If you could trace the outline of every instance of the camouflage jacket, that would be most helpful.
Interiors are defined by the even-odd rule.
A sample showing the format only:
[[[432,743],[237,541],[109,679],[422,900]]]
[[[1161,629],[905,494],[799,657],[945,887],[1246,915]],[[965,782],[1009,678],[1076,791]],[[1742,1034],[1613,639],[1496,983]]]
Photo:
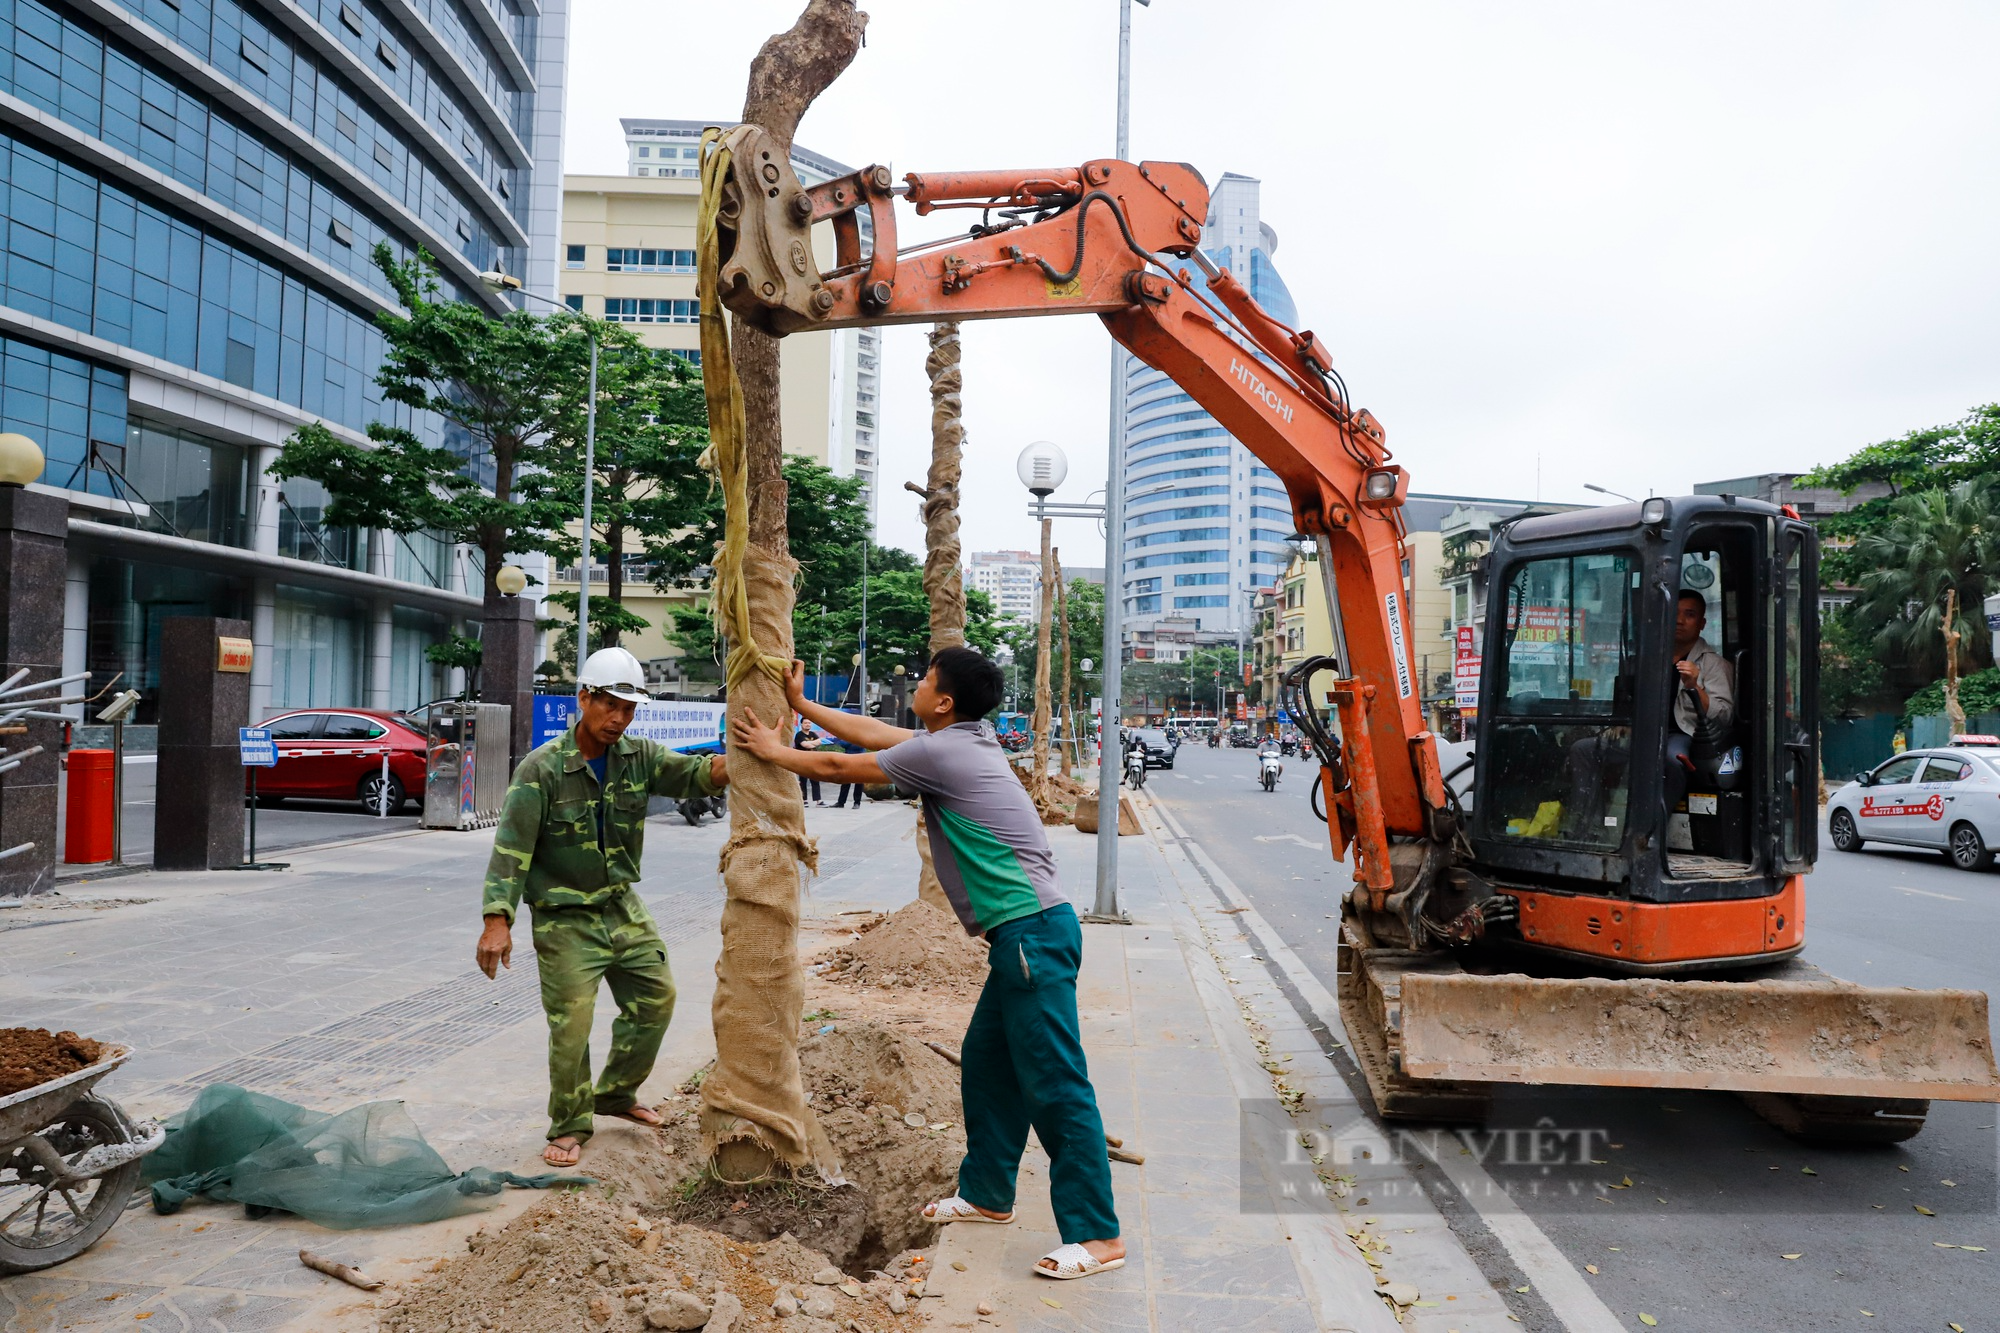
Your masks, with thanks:
[[[714,793],[708,756],[683,755],[653,741],[625,736],[610,748],[603,790],[576,745],[574,727],[533,751],[519,766],[507,792],[484,885],[482,915],[502,915],[511,923],[523,897],[530,905],[595,906],[608,900],[638,878],[648,800],[651,794],[677,798]],[[601,841],[598,816],[600,801],[604,804]]]

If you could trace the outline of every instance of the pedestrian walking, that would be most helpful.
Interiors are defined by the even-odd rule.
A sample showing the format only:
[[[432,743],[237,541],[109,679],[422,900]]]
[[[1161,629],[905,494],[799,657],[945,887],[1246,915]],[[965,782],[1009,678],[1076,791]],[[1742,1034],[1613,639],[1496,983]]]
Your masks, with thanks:
[[[824,806],[820,782],[801,773],[798,777],[801,793],[802,803],[809,799],[816,806]],[[819,739],[809,727],[801,726],[796,732],[792,743],[794,748],[802,751],[818,748]]]
[[[624,735],[646,693],[640,663],[622,647],[593,652],[579,673],[577,719],[567,732],[535,749],[519,766],[507,791],[484,888],[477,964],[490,979],[511,962],[513,919],[522,900],[528,903],[542,999],[549,1026],[549,1126],[543,1160],[553,1167],[574,1166],[593,1131],[593,1115],[608,1115],[655,1127],[662,1117],[637,1102],[638,1089],[650,1073],[674,1009],[675,990],[663,940],[633,885],[638,880],[648,799],[713,795],[727,784],[726,757],[682,755],[654,741]],[[599,982],[608,984],[618,1008],[608,1056],[593,1089],[590,1071],[589,1040]]]
[[[1124,1264],[1102,1125],[1081,1042],[1075,991],[1083,940],[1075,911],[1062,895],[1055,862],[1037,812],[985,719],[1002,698],[1004,679],[998,668],[974,649],[946,648],[933,657],[912,701],[918,732],[824,707],[805,699],[803,663],[793,662],[786,691],[791,708],[826,732],[874,753],[842,754],[794,749],[779,731],[745,712],[731,726],[735,746],[800,775],[847,783],[892,782],[921,796],[938,879],[966,931],[989,942],[989,972],[962,1044],[961,1083],[967,1142],[955,1196],[926,1205],[922,1216],[934,1222],[1011,1223],[1020,1161],[1030,1126],[1049,1155],[1051,1200],[1063,1243],[1033,1266],[1040,1276],[1070,1280]]]

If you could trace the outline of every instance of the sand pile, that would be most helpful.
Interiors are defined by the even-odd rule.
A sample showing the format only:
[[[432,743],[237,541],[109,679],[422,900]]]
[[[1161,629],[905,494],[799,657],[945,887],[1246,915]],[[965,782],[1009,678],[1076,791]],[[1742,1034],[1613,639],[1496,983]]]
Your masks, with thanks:
[[[913,901],[891,914],[872,918],[857,928],[855,937],[824,952],[815,960],[816,973],[826,979],[880,987],[951,989],[982,986],[987,972],[987,946],[984,940],[968,937],[956,917],[921,901]]]
[[[936,1229],[918,1215],[922,1205],[953,1192],[964,1145],[956,1068],[914,1038],[875,1022],[835,1020],[810,1022],[800,1046],[801,1071],[809,1103],[835,1147],[849,1184],[830,1188],[786,1181],[739,1190],[706,1179],[700,1174],[699,1097],[686,1095],[661,1108],[669,1119],[655,1148],[590,1156],[585,1165],[593,1173],[637,1190],[643,1206],[750,1243],[788,1232],[831,1257],[835,1265],[856,1276],[885,1267],[901,1252],[933,1243]]]
[[[382,1313],[380,1326],[394,1333],[467,1333],[471,1330],[546,1333],[643,1333],[655,1329],[706,1329],[708,1333],[751,1333],[780,1329],[795,1333],[833,1333],[853,1327],[881,1331],[917,1328],[912,1280],[924,1266],[900,1261],[865,1283],[844,1276],[821,1254],[787,1235],[766,1243],[744,1244],[700,1228],[645,1217],[637,1208],[616,1208],[591,1192],[555,1199],[496,1231],[482,1230],[467,1239],[468,1253],[400,1289],[398,1305]]]
[[[67,1030],[53,1033],[45,1029],[0,1028],[0,1096],[7,1096],[76,1072],[97,1062],[103,1054],[102,1044]]]

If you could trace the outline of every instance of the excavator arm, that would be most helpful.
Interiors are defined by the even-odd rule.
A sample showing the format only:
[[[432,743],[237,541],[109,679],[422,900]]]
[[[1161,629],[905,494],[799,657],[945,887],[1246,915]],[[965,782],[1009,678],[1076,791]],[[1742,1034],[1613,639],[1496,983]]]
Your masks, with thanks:
[[[717,151],[729,153],[719,204],[721,297],[736,316],[773,335],[881,324],[1087,313],[1098,315],[1117,342],[1173,380],[1285,483],[1298,532],[1316,539],[1334,620],[1339,674],[1331,693],[1341,721],[1343,773],[1325,776],[1335,856],[1343,856],[1350,829],[1357,849],[1357,881],[1372,909],[1382,910],[1396,885],[1388,848],[1392,835],[1441,840],[1449,815],[1433,737],[1422,726],[1406,581],[1405,470],[1391,462],[1382,426],[1351,404],[1318,339],[1278,322],[1227,269],[1217,269],[1199,249],[1209,194],[1201,176],[1185,163],[1101,161],[1057,168],[907,175],[899,186],[881,165],[805,189],[792,173],[787,154],[756,126],[739,126],[722,135]],[[895,204],[899,196],[920,215],[944,209],[974,209],[979,224],[943,240],[897,250]],[[825,222],[834,231],[834,266],[823,271],[814,257],[811,228]],[[1119,570],[1107,574],[1115,597]]]

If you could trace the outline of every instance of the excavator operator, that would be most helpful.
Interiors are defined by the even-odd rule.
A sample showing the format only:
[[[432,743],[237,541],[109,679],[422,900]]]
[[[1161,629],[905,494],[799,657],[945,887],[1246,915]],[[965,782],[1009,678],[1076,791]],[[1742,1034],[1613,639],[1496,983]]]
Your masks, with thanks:
[[[1667,809],[1674,810],[1685,796],[1688,776],[1693,766],[1690,747],[1699,727],[1705,726],[1721,732],[1734,722],[1733,674],[1726,660],[1701,637],[1706,624],[1707,604],[1704,594],[1685,588],[1679,594],[1676,613],[1674,670],[1677,677],[1673,729],[1667,740]]]

